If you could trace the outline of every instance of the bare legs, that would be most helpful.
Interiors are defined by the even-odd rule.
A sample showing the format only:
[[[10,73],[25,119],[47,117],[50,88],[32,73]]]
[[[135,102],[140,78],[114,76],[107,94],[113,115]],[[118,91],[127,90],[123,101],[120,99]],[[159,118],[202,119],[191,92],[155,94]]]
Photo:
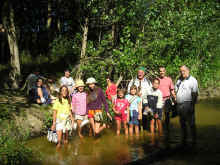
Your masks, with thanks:
[[[62,130],[56,131],[57,133],[58,139],[57,148],[60,148],[61,146],[63,133]],[[67,130],[64,134],[64,144],[67,144],[68,142],[68,132]]]
[[[90,119],[90,127],[91,125],[90,130],[90,135],[92,130],[93,132],[94,137],[95,135],[100,133],[102,130],[106,128],[106,124],[103,124],[102,127],[100,122],[96,122],[95,123],[94,118],[90,118],[89,121]]]
[[[135,135],[138,136],[139,136],[139,125],[137,125],[129,124],[129,132],[130,136],[133,136],[133,127],[135,130]]]
[[[120,135],[121,125],[121,120],[116,120],[117,129],[116,132],[117,135]],[[125,129],[125,134],[127,137],[128,133],[128,129],[127,122],[125,121],[123,121],[124,131]]]
[[[82,120],[77,120],[77,124],[78,134],[80,138],[83,138],[83,135],[81,133],[81,126]]]

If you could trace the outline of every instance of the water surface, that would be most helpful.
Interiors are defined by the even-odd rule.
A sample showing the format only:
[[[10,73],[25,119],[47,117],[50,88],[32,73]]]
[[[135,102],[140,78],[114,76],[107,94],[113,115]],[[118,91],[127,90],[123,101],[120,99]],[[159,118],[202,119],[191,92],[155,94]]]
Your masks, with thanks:
[[[166,147],[167,143],[172,147],[174,147],[180,144],[180,128],[178,118],[171,119],[171,126],[170,137],[167,142],[165,137],[159,138],[157,135],[153,141],[155,145],[152,145],[152,138],[146,130],[140,137],[131,137],[127,138],[124,136],[116,137],[114,130],[105,130],[100,138],[85,137],[84,139],[80,139],[76,136],[72,136],[68,145],[64,146],[59,150],[56,150],[55,144],[47,142],[46,137],[35,138],[29,141],[27,145],[31,147],[32,149],[41,153],[41,161],[34,164],[61,165],[69,165],[67,164],[76,165],[108,165],[112,164],[119,165],[145,158],[145,159],[155,151],[159,150],[162,148]],[[219,159],[220,153],[220,99],[212,99],[210,100],[200,101],[196,106],[196,121],[198,133],[198,142],[197,149],[184,152],[181,151],[173,154],[172,156],[168,156],[164,161],[157,157],[158,164],[181,164],[185,165],[192,164],[216,164],[220,163]]]

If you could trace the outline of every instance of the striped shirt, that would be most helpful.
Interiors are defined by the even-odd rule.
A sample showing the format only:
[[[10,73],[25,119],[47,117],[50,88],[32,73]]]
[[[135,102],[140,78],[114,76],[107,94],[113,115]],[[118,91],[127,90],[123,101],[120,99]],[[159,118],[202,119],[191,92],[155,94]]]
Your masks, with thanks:
[[[141,89],[140,91],[142,95],[141,96],[142,100],[144,100],[144,99],[147,95],[151,89],[152,88],[152,84],[151,84],[150,80],[149,80],[146,78],[145,78],[142,80],[140,80],[136,78],[135,80],[131,80],[128,86],[128,93],[130,93],[130,88],[133,84],[137,86],[138,89],[139,85]],[[145,103],[144,101],[143,103]]]

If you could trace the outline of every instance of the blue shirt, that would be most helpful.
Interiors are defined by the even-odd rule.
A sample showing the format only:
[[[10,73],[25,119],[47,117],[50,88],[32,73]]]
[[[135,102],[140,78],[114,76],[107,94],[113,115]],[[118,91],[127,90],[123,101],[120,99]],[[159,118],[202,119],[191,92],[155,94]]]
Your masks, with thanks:
[[[128,101],[130,104],[129,108],[130,110],[131,111],[136,110],[138,113],[138,106],[141,101],[141,98],[138,96],[133,96],[129,94],[124,97],[128,100]],[[132,98],[135,97],[136,97],[134,100]],[[131,99],[133,100],[132,103],[131,101],[130,103]]]

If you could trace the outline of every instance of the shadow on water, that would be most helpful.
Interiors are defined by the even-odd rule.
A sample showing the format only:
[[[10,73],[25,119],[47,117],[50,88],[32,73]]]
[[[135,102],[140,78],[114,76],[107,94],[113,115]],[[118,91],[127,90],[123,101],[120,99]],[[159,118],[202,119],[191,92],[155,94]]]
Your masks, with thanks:
[[[197,144],[193,146],[189,138],[187,145],[183,146],[180,142],[180,129],[178,121],[178,118],[172,119],[170,135],[169,138],[166,136],[162,146],[156,149],[143,159],[133,162],[128,164],[138,164],[169,165],[207,165],[205,164],[215,165],[220,164],[219,155],[220,157],[220,119],[219,121],[220,113],[220,98],[215,98],[217,99],[213,99],[201,101],[197,104],[196,109],[197,138]],[[145,152],[148,152],[147,146],[145,146]]]
[[[131,137],[127,138],[123,136],[117,138],[112,130],[106,130],[100,138],[94,139],[96,138],[87,137],[81,140],[77,136],[73,136],[68,145],[63,147],[57,152],[55,148],[55,145],[48,142],[45,137],[36,138],[29,141],[27,145],[36,150],[41,152],[42,158],[40,162],[34,164],[38,164],[56,165],[61,164],[73,164],[82,165],[91,164],[99,165],[103,164],[107,165],[114,164],[118,165],[125,164],[153,164],[158,165],[162,164],[177,165],[195,165],[212,164],[210,165],[220,164],[219,155],[220,157],[220,105],[219,99],[214,100],[202,101],[196,106],[196,114],[197,132],[198,138],[196,146],[192,146],[190,138],[188,141],[188,145],[184,146],[180,145],[180,128],[178,118],[171,119],[170,135],[168,139],[167,136],[161,137],[156,136],[153,140],[148,131],[143,133],[140,137]]]

